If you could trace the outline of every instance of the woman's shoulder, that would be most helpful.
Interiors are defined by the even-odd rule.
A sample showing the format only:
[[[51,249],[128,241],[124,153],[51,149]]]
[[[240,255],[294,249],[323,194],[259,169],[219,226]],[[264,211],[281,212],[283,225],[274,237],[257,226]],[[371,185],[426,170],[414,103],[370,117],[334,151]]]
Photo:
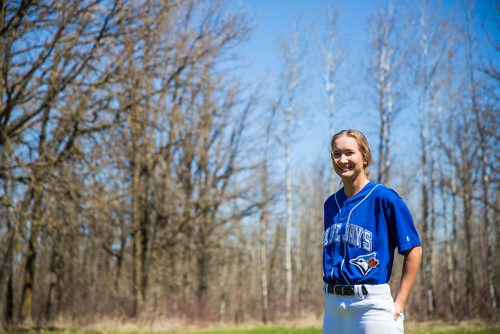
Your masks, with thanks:
[[[392,201],[402,199],[400,195],[397,192],[397,191],[383,184],[376,184],[375,186],[376,188],[374,192],[374,194],[376,197],[386,201]]]
[[[325,206],[337,203],[342,200],[343,196],[345,197],[343,190],[343,188],[341,188],[329,196],[327,198],[324,203]]]

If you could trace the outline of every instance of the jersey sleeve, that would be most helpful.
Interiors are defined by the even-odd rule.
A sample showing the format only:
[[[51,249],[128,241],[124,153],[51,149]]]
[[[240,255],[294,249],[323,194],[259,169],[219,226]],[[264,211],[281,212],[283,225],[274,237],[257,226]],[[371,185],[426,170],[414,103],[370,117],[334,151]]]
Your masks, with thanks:
[[[402,254],[414,247],[421,246],[421,242],[409,209],[403,199],[398,195],[394,193],[395,196],[389,201],[388,212],[390,227],[391,232],[392,230],[392,236],[400,254]]]

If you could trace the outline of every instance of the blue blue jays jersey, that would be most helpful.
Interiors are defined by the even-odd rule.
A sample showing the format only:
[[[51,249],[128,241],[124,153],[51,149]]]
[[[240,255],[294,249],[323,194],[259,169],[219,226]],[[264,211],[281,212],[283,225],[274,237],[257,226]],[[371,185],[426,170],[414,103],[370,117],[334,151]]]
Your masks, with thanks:
[[[393,190],[383,185],[370,181],[362,190],[350,198],[346,197],[343,189],[341,189],[326,200],[324,206],[324,223],[323,256],[324,281],[328,283],[347,284],[383,284],[389,281],[391,274],[395,247],[401,255],[414,247],[421,245],[410,211],[401,197]]]

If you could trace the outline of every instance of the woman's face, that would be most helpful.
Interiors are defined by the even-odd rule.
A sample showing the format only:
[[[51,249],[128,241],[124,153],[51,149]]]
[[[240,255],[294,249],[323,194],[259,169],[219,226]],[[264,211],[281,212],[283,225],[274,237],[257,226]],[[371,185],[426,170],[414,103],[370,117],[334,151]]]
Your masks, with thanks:
[[[332,147],[332,152],[335,172],[345,181],[354,181],[359,175],[366,177],[365,168],[366,163],[355,139],[346,135],[342,135],[334,140]]]

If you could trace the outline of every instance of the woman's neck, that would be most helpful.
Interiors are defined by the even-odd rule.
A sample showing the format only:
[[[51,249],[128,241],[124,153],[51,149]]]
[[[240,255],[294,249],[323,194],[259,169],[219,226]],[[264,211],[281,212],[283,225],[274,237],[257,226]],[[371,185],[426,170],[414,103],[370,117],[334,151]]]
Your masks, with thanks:
[[[345,195],[349,198],[353,196],[363,189],[365,185],[369,182],[369,180],[366,176],[364,177],[360,177],[356,178],[353,182],[346,182],[344,179],[344,191]]]

